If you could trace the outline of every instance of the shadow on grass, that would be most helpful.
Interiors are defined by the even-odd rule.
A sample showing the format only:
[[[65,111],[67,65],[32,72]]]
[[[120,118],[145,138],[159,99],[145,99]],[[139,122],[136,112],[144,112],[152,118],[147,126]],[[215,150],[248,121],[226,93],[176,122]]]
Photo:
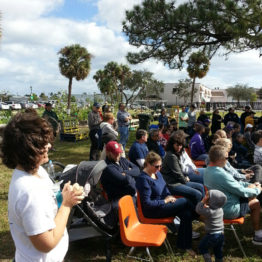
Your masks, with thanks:
[[[8,192],[1,192],[0,195],[0,200],[6,200],[7,202],[8,198]]]
[[[0,233],[0,261],[3,261],[3,259],[10,259],[10,260],[14,257],[15,251],[15,249],[13,241],[11,235],[9,231],[3,231],[1,232]]]

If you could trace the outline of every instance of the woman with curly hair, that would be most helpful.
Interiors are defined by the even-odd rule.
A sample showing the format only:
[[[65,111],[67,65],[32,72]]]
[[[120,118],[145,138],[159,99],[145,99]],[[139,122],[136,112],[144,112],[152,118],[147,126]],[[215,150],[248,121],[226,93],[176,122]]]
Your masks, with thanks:
[[[72,207],[82,201],[82,193],[73,191],[69,181],[64,187],[62,192],[63,200],[60,208],[58,209],[55,193],[53,191],[53,184],[44,168],[40,166],[48,161],[48,152],[53,135],[53,131],[49,124],[45,120],[34,113],[17,113],[10,121],[7,125],[4,131],[2,146],[2,162],[9,168],[14,169],[9,189],[8,200],[8,216],[11,234],[16,247],[15,260],[19,262],[34,261],[63,261],[68,248],[68,236],[66,228],[67,221]]]

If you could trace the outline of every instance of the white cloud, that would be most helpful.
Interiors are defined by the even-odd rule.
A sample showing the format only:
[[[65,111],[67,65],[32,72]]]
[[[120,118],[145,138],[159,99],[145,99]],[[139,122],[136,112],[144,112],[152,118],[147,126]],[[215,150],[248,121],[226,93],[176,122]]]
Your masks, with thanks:
[[[18,1],[12,0],[1,0],[1,11],[3,23],[5,20],[20,19],[18,18],[28,19],[32,19],[40,17],[43,14],[45,14],[49,12],[55,8],[61,5],[64,1],[65,0],[16,0]]]
[[[32,86],[34,92],[39,93],[43,92],[47,93],[67,90],[68,80],[59,73],[57,51],[67,45],[78,43],[85,47],[94,56],[91,62],[91,72],[85,81],[73,81],[73,93],[91,92],[98,91],[96,84],[92,77],[97,70],[101,69],[110,61],[115,61],[119,63],[127,63],[125,57],[128,51],[136,49],[130,45],[121,33],[121,22],[124,18],[124,10],[132,8],[133,4],[138,4],[142,0],[97,0],[98,7],[97,22],[75,21],[63,18],[48,17],[48,13],[55,8],[61,8],[63,0],[1,0],[2,23],[3,36],[0,42],[0,75],[1,79],[0,90],[7,90],[11,93],[17,93],[24,94],[30,91],[29,87]],[[257,52],[248,52],[237,55],[230,55],[228,60],[216,56],[211,62],[210,70],[205,78],[197,81],[205,84],[210,87],[219,87],[224,88],[239,83],[247,83],[256,87],[261,87],[261,74],[262,62]],[[149,60],[139,65],[130,67],[134,69],[145,69],[153,72],[155,77],[164,82],[176,82],[180,79],[188,77],[186,70],[170,70],[161,63],[154,60]],[[101,18],[105,23],[101,25]],[[94,0],[81,0],[93,2]]]
[[[107,26],[112,29],[116,31],[121,32],[122,30],[122,22],[125,18],[125,10],[127,10],[131,9],[134,5],[142,3],[142,0],[127,0],[129,1],[121,0],[98,0],[97,6],[99,11],[98,18],[101,22],[102,21],[106,22]]]
[[[47,92],[63,90],[67,89],[68,80],[60,74],[58,67],[58,57],[57,53],[59,49],[67,45],[78,43],[85,47],[94,57],[91,61],[92,70],[90,75],[85,81],[73,81],[73,92],[80,93],[84,91],[92,91],[97,90],[96,84],[92,77],[93,74],[111,60],[119,62],[125,62],[125,55],[129,47],[127,43],[123,37],[115,34],[112,30],[103,26],[98,26],[94,23],[71,21],[73,20],[45,17],[30,17],[28,18],[22,18],[6,20],[4,27],[4,34],[0,46],[0,50],[2,57],[0,61],[0,74],[3,84],[0,89],[6,89],[6,85],[8,85],[9,92],[20,93],[28,92],[28,86],[32,85],[34,92],[39,93],[43,91]]]

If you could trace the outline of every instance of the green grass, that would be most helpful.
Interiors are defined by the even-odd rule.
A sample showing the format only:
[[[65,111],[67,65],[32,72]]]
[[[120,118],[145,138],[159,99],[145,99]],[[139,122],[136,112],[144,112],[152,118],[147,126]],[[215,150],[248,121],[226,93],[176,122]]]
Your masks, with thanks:
[[[249,259],[243,259],[242,254],[231,231],[225,231],[225,236],[226,238],[224,252],[225,257],[224,261],[229,262],[262,261],[262,247],[255,246],[251,243],[252,237],[252,228],[250,219],[248,216],[244,225],[237,227],[239,236],[243,239],[242,243]],[[7,215],[7,206],[8,188],[11,177],[11,170],[8,169],[0,163],[1,172],[0,175],[0,211],[1,215],[0,224],[0,261],[9,261],[13,258],[15,249],[9,230]],[[94,238],[74,242],[70,244],[69,250],[65,259],[65,262],[99,261],[105,261],[105,241],[100,238]],[[61,162],[64,164],[77,164],[82,161],[89,159],[89,150],[90,146],[87,140],[74,143],[70,142],[60,142],[58,139],[55,143],[56,151],[49,154],[50,158]],[[112,253],[114,262],[123,261],[127,261],[126,255],[130,249],[122,244],[120,238],[118,237],[112,241]],[[190,262],[197,261],[203,261],[201,255],[193,259],[180,250],[177,250],[175,246],[176,236],[169,233],[168,238],[175,253],[175,261],[181,262],[184,261]],[[150,248],[151,252],[155,260],[160,262],[171,261],[170,257],[163,244],[163,246],[159,248]],[[203,235],[204,231],[203,223],[194,223],[193,228]],[[129,148],[133,140],[134,142],[134,132],[131,132],[129,142],[126,148]],[[140,248],[135,254],[145,256],[144,249]],[[197,250],[199,239],[192,242],[194,250]],[[137,261],[131,259],[128,261]]]

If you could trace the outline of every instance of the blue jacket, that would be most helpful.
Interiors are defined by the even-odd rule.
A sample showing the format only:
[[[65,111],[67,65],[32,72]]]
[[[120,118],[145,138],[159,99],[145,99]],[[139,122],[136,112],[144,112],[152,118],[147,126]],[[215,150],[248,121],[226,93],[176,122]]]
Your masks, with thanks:
[[[189,144],[191,152],[191,155],[193,159],[195,159],[199,156],[206,153],[204,142],[202,138],[199,133],[195,133],[193,137],[191,139]]]
[[[160,172],[156,174],[158,179],[153,179],[148,175],[144,172],[142,172],[136,181],[136,186],[138,191],[140,195],[142,209],[145,216],[148,217],[152,217],[152,214],[158,213],[159,212],[161,208],[165,206],[165,201],[163,200],[167,197],[165,196],[171,195],[163,178]]]
[[[158,123],[162,123],[165,127],[166,126],[169,124],[168,118],[165,114],[163,117],[162,113],[159,117],[158,121],[160,122]]]
[[[110,161],[106,158],[107,167],[103,171],[101,178],[101,183],[108,196],[109,200],[116,200],[120,198],[125,195],[135,195],[136,192],[135,179],[140,173],[140,169],[135,165],[126,159],[121,157],[119,163],[119,165],[115,162]],[[122,174],[125,173],[125,175]]]
[[[209,166],[205,169],[203,179],[204,177],[204,185],[209,189],[215,189],[219,190],[225,194],[227,198],[227,201],[223,208],[224,212],[224,218],[231,219],[239,217],[240,213],[240,198],[245,198],[254,197],[260,194],[260,189],[256,188],[248,188],[249,183],[241,181],[236,181],[233,176],[220,167],[213,166]]]

